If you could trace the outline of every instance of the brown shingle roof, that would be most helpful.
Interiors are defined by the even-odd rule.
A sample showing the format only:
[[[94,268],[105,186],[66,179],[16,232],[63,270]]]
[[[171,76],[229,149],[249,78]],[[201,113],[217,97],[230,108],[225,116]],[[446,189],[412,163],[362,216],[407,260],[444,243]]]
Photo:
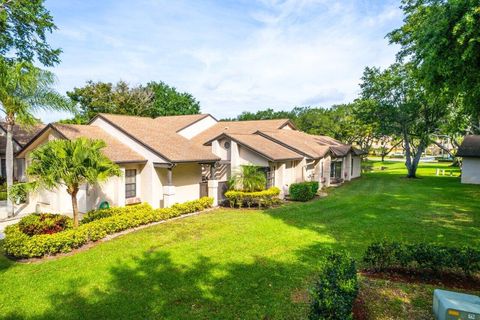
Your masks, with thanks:
[[[195,114],[193,115],[189,115],[167,116],[162,116],[155,118],[157,125],[163,129],[168,130],[172,132],[176,132],[181,130],[190,125],[200,120],[211,115],[208,114]]]
[[[41,124],[37,124],[30,126],[25,126],[15,125],[13,128],[13,138],[22,148],[26,144],[39,132],[47,125]],[[3,153],[6,148],[6,136],[0,136],[0,153],[4,154]],[[6,126],[5,122],[1,122],[0,125],[6,134]]]
[[[51,126],[69,140],[81,137],[92,139],[99,139],[104,140],[107,146],[103,150],[104,154],[111,160],[118,163],[125,162],[144,162],[146,159],[112,136],[99,127],[88,125],[82,125],[62,124],[56,123]]]
[[[290,148],[294,149],[294,150],[311,158],[316,159],[324,157],[329,151],[331,146],[340,146],[344,145],[334,139],[323,136],[318,136],[310,135],[300,131],[292,130],[276,130],[274,131],[259,131],[259,134],[275,142]]]
[[[467,135],[464,139],[457,152],[457,156],[462,157],[480,157],[480,135]]]
[[[212,153],[210,148],[193,142],[172,131],[176,128],[180,129],[185,126],[188,122],[192,123],[198,120],[200,115],[192,116],[184,116],[166,117],[170,119],[163,120],[160,118],[155,119],[142,117],[107,114],[99,114],[99,116],[111,124],[122,130],[126,134],[132,137],[152,150],[168,161],[173,162],[189,162],[216,161],[220,159]],[[182,126],[172,123],[178,121]]]
[[[291,121],[287,119],[275,119],[273,120],[263,120],[241,121],[220,121],[215,125],[204,131],[192,138],[192,141],[197,142],[195,143],[203,144],[224,133],[233,134],[252,134],[259,130],[273,130],[280,129]]]
[[[290,160],[294,160],[303,158],[303,156],[266,138],[256,134],[224,134],[227,136],[241,144],[257,152],[264,156],[268,159],[273,161]]]

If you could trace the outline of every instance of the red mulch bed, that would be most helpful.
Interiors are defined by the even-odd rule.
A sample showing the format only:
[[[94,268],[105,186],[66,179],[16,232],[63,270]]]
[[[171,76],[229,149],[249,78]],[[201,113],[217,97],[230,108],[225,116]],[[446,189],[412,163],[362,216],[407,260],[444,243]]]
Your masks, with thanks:
[[[367,311],[365,306],[365,302],[361,294],[359,294],[356,299],[353,306],[353,318],[356,320],[368,320],[368,316]]]

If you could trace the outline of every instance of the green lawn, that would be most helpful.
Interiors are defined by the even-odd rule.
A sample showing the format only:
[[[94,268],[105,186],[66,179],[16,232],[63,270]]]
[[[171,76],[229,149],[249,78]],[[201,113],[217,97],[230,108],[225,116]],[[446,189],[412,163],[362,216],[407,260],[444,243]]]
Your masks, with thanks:
[[[303,319],[307,310],[307,289],[315,273],[320,267],[326,249],[345,249],[358,259],[371,241],[385,238],[412,241],[431,241],[452,245],[480,246],[480,186],[460,185],[458,177],[434,176],[435,168],[446,165],[434,164],[423,165],[419,172],[420,179],[404,179],[403,163],[397,162],[382,164],[375,163],[374,171],[339,188],[328,190],[330,196],[305,204],[290,204],[280,208],[264,211],[219,209],[208,213],[155,226],[103,243],[81,253],[52,260],[27,264],[13,262],[0,256],[0,317],[44,319],[154,319]],[[423,296],[407,285],[389,285],[379,281],[363,281],[362,286],[381,289],[399,286],[406,292],[417,292],[419,301],[413,307],[418,313],[429,307],[430,287]],[[413,314],[400,307],[393,311],[393,318],[409,318]],[[377,316],[373,307],[371,319],[387,319],[387,315]]]

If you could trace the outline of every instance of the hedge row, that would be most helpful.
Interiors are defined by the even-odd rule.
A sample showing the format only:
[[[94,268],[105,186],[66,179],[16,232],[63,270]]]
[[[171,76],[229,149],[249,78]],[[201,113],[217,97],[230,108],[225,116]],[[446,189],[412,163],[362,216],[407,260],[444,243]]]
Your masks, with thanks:
[[[367,266],[375,270],[382,270],[394,268],[421,269],[429,269],[435,272],[446,271],[462,271],[465,275],[469,276],[480,271],[480,250],[478,249],[466,246],[460,248],[443,246],[426,243],[409,244],[397,242],[390,242],[385,241],[372,243],[367,249],[363,259]]]
[[[171,208],[153,209],[147,204],[142,204],[130,207],[105,209],[111,211],[110,216],[107,212],[103,212],[97,216],[103,215],[105,217],[81,225],[76,228],[63,231],[53,234],[47,234],[28,236],[20,230],[18,224],[8,226],[5,230],[4,248],[7,255],[18,258],[29,258],[68,252],[85,244],[91,241],[97,241],[111,234],[153,222],[164,220],[185,214],[205,209],[211,207],[214,199],[205,197],[197,200],[175,205]],[[92,212],[91,216],[95,216]]]
[[[316,320],[324,319],[339,320],[353,319],[352,309],[359,290],[355,261],[345,253],[332,253],[327,256],[325,265],[319,277],[317,278],[311,291],[311,301],[309,319]]]
[[[240,208],[246,206],[250,208],[253,204],[259,207],[270,207],[278,202],[278,197],[280,193],[280,189],[276,187],[272,187],[266,190],[254,192],[247,192],[232,190],[226,192],[225,195],[229,203],[230,207],[238,207]]]
[[[308,201],[314,198],[319,188],[319,183],[316,181],[313,181],[309,182],[304,182],[291,184],[289,188],[289,195],[291,200],[298,201],[304,201],[302,202]]]

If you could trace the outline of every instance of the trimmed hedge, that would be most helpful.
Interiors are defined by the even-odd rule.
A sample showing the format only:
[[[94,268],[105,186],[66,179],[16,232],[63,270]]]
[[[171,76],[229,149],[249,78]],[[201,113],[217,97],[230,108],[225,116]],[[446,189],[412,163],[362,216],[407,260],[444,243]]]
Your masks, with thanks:
[[[312,182],[307,182],[295,183],[290,185],[289,190],[290,199],[296,201],[301,201],[303,202],[308,201],[314,198],[319,188],[319,183],[315,181],[310,181]]]
[[[327,256],[325,265],[322,272],[316,280],[314,286],[311,291],[311,301],[309,319],[314,320],[326,319],[339,320],[353,319],[352,309],[359,290],[355,261],[345,253],[332,253]]]
[[[278,197],[280,193],[280,189],[276,187],[272,187],[266,190],[254,192],[248,192],[232,190],[226,192],[225,195],[231,207],[238,207],[240,208],[246,206],[250,208],[253,204],[259,207],[270,207],[275,204],[279,201]]]
[[[89,223],[93,221],[112,216],[118,214],[127,214],[150,208],[149,204],[145,203],[130,205],[123,207],[113,207],[106,209],[100,209],[92,210],[86,213],[82,218],[81,223],[84,224]]]
[[[17,258],[29,258],[68,252],[85,244],[92,241],[97,241],[111,234],[142,225],[163,220],[198,211],[211,207],[214,199],[205,197],[198,200],[191,201],[181,204],[177,204],[169,208],[153,209],[148,204],[144,204],[130,207],[105,209],[111,211],[111,214],[103,213],[105,217],[83,224],[76,228],[67,230],[53,234],[48,234],[29,236],[20,231],[18,224],[8,226],[5,230],[4,248],[7,255]]]
[[[381,241],[372,243],[367,249],[364,255],[363,262],[370,268],[378,271],[392,268],[421,269],[429,269],[434,272],[449,271],[460,271],[469,276],[480,271],[480,250],[472,247],[464,246],[460,248],[443,246],[434,244],[425,243],[407,244],[408,243]]]
[[[20,220],[18,224],[19,229],[24,233],[30,236],[41,234],[51,234],[59,232],[71,228],[73,224],[72,219],[64,215],[47,213],[43,213],[39,214],[32,214],[25,217]]]

